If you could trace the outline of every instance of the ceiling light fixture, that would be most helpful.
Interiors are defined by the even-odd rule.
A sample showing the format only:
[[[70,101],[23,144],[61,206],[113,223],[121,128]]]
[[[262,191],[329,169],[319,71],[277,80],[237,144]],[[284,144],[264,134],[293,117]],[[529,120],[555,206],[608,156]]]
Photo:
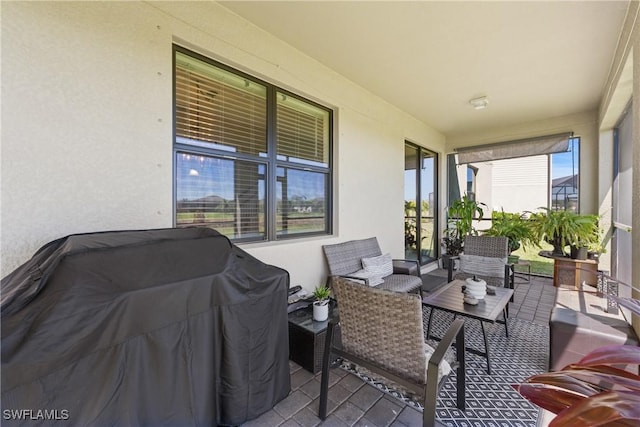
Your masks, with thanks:
[[[486,108],[488,106],[489,102],[488,98],[485,96],[481,96],[483,97],[474,98],[469,101],[469,102],[474,108],[474,109],[478,110]]]

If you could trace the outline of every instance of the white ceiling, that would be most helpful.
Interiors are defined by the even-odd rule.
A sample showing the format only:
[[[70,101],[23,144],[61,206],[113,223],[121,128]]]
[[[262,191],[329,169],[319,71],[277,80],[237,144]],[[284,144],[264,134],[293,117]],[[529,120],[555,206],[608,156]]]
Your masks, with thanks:
[[[319,1],[225,1],[221,4],[327,66],[450,137],[597,109],[609,70],[628,5],[626,1],[440,1]],[[468,101],[482,95],[489,96],[489,107],[475,111]]]

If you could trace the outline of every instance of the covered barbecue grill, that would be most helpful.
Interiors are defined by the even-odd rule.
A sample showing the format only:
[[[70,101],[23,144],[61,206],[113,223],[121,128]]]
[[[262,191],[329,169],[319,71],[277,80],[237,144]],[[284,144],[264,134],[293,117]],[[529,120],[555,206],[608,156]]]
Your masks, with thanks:
[[[204,228],[189,228],[95,233],[69,236],[46,244],[27,262],[2,280],[1,308],[2,324],[2,410],[21,411],[26,420],[9,420],[3,415],[3,425],[181,426],[236,425],[260,415],[288,395],[290,388],[288,357],[287,297],[289,278],[287,271],[263,263],[236,246],[216,231]]]

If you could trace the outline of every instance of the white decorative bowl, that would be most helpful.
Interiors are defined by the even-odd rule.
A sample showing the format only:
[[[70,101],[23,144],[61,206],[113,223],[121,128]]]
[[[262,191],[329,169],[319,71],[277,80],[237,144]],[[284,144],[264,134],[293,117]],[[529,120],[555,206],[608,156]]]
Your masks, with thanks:
[[[474,281],[471,277],[470,279],[466,279],[466,283],[465,294],[474,298],[479,299],[483,299],[486,295],[486,290],[487,286],[485,281],[483,280]]]
[[[478,291],[482,290],[486,290],[486,285],[482,284],[477,284],[467,283],[466,285],[466,289],[474,290],[478,290]]]
[[[463,300],[465,304],[476,305],[479,303],[479,300],[475,298],[467,296],[465,296]]]
[[[486,297],[486,292],[482,291],[472,291],[466,290],[465,293],[466,296],[469,296],[481,300],[479,299],[484,299],[485,295]]]
[[[481,279],[475,280],[472,278],[468,278],[465,280],[467,287],[480,287],[485,288],[487,284],[485,283],[487,282]]]

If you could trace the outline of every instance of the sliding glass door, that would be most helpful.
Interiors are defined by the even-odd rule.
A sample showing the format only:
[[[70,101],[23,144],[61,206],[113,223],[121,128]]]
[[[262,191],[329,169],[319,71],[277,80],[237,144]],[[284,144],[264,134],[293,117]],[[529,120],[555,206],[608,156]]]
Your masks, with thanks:
[[[404,210],[405,258],[410,259],[418,259],[421,265],[436,260],[438,256],[437,249],[437,222],[434,214],[437,209],[437,154],[411,143],[405,142],[405,185]]]

